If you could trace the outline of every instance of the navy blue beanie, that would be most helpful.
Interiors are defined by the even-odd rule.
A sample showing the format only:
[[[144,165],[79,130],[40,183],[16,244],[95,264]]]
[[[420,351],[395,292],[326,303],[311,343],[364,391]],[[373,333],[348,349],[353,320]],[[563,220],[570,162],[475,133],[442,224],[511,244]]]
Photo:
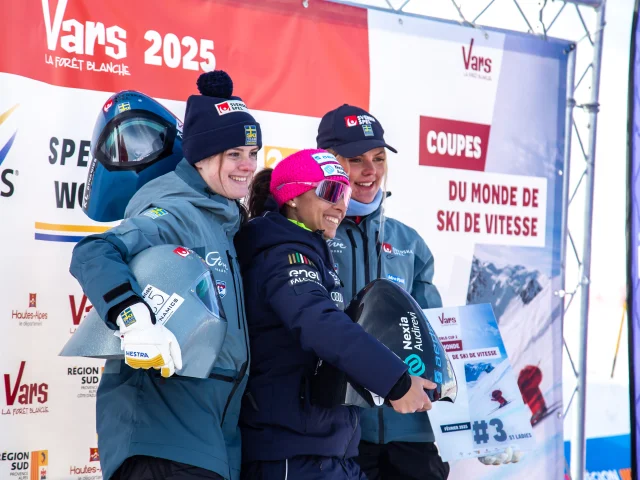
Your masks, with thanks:
[[[188,99],[186,109],[183,134],[183,150],[185,158],[192,165],[211,156],[229,149],[242,146],[252,146],[262,147],[262,142],[260,126],[256,121],[240,98],[232,95],[233,91],[233,82],[226,72],[218,70],[201,74],[197,82],[198,89],[202,95],[191,95]]]

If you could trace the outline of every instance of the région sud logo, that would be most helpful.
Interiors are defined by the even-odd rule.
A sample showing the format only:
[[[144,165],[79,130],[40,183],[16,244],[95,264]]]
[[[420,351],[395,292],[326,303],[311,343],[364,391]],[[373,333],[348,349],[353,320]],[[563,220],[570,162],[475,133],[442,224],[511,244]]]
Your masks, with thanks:
[[[3,475],[2,478],[10,478],[22,480],[47,480],[48,458],[48,450],[41,450],[39,451],[5,451],[0,454],[0,471],[10,471],[7,475]]]
[[[432,117],[420,116],[420,133],[419,164],[425,166],[439,167],[479,171],[484,171],[485,167],[491,125],[480,124]]]
[[[41,413],[48,413],[48,407],[45,405],[48,400],[48,384],[35,382],[27,383],[24,379],[26,361],[22,361],[17,372],[7,373],[4,374],[4,387],[6,404],[7,408],[2,408],[1,415],[25,415]]]

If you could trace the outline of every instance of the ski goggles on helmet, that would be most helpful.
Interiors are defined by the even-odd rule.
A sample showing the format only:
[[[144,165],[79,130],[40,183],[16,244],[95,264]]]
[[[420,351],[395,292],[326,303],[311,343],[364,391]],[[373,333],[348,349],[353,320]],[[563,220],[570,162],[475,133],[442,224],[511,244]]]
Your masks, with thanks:
[[[153,113],[139,110],[132,110],[116,117],[106,125],[96,144],[94,156],[109,170],[129,170],[140,171],[149,165],[171,153],[176,135],[176,127],[165,119]]]
[[[337,204],[343,197],[344,199],[345,206],[348,206],[351,196],[352,190],[350,186],[338,181],[332,180],[323,180],[319,182],[292,182],[286,183],[278,187],[278,190],[286,185],[294,184],[305,185],[315,187],[315,194],[321,199],[333,204]]]

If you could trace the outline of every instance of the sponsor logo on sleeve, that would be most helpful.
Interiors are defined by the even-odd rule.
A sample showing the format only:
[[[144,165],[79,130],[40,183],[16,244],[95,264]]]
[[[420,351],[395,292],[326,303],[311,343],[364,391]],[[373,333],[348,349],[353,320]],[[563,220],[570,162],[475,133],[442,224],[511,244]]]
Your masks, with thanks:
[[[143,212],[143,215],[147,216],[153,219],[161,217],[168,214],[168,213],[169,212],[162,208],[153,208]]]
[[[405,279],[396,275],[388,274],[387,277],[387,279],[395,283],[397,283],[401,285],[405,285],[406,283]]]

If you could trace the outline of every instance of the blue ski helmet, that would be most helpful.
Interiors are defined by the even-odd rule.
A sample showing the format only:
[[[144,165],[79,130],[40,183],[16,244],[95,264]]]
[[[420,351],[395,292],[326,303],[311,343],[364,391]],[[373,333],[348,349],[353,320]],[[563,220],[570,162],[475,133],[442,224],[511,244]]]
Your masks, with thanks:
[[[95,123],[91,144],[92,161],[88,173],[82,204],[83,211],[94,221],[109,222],[122,219],[128,202],[144,184],[174,169],[183,156],[182,147],[182,131],[183,123],[168,110],[155,100],[137,91],[122,91],[111,96],[104,105]]]

